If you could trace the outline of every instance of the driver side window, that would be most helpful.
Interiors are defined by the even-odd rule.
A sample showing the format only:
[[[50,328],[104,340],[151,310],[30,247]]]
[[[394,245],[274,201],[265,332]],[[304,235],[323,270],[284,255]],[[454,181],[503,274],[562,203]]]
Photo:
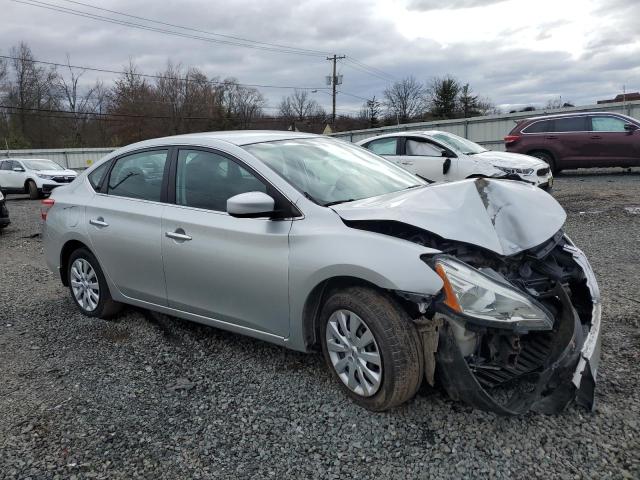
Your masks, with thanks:
[[[437,157],[441,158],[444,150],[426,141],[415,139],[407,139],[405,144],[406,156],[422,156]]]

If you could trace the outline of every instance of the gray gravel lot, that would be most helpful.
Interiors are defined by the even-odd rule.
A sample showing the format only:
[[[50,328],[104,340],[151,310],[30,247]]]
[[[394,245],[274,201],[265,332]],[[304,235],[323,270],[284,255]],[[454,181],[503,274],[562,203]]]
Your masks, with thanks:
[[[632,213],[640,204],[640,169],[623,173],[619,170],[564,173],[558,176],[554,194],[568,211],[567,233],[589,256],[599,279],[604,301],[602,358],[595,414],[574,406],[557,416],[530,414],[521,418],[499,418],[451,401],[439,390],[423,390],[415,400],[391,412],[374,414],[354,406],[335,386],[319,355],[297,354],[269,344],[190,323],[129,310],[113,323],[80,316],[66,290],[44,264],[39,231],[39,203],[11,195],[7,204],[14,223],[0,235],[0,478],[406,478],[640,478],[640,315],[640,213]]]

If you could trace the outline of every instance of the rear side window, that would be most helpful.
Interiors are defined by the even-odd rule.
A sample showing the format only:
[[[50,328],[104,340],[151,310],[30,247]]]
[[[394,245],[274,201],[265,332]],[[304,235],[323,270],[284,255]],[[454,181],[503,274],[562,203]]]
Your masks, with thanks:
[[[9,161],[4,161],[0,162],[0,170],[11,170],[11,165],[10,167],[11,162]]]
[[[420,156],[441,157],[444,150],[428,142],[414,139],[407,139],[405,146],[406,151],[406,155],[411,156]]]
[[[624,126],[626,122],[620,118],[607,116],[596,116],[592,117],[591,116],[592,128],[593,131],[607,132],[625,132]]]
[[[167,156],[167,150],[156,150],[154,151],[147,151],[119,158],[116,162],[110,174],[108,183],[107,194],[153,201],[161,201],[162,182]]]
[[[540,133],[549,132],[551,127],[551,121],[545,120],[547,121],[541,121],[535,122],[526,127],[521,131],[524,133]]]
[[[94,190],[98,190],[110,162],[106,162],[98,167],[88,175],[89,182]]]
[[[196,150],[179,150],[176,178],[176,204],[216,211],[226,212],[228,199],[238,194],[257,191],[267,193],[266,185],[249,171],[227,157],[211,152]]]
[[[586,117],[581,116],[577,117],[561,118],[555,119],[554,132],[583,132],[588,130],[587,128]]]
[[[370,142],[365,147],[374,153],[380,155],[396,155],[397,149],[397,138],[384,138],[386,139],[381,139]]]

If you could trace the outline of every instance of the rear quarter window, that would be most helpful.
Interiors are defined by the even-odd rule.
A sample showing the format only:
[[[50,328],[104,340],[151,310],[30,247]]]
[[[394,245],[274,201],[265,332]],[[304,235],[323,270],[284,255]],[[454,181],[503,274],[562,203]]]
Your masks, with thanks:
[[[552,122],[548,120],[543,121],[537,121],[532,123],[524,128],[523,127],[522,133],[540,133],[551,132]]]
[[[110,162],[106,162],[101,165],[91,172],[88,176],[89,182],[94,190],[99,190],[101,184]]]

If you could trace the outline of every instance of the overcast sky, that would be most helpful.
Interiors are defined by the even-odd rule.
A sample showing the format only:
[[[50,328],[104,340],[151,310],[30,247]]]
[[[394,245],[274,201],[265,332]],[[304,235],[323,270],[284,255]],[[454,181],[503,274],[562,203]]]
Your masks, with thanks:
[[[532,104],[542,105],[553,97],[583,105],[617,95],[625,84],[627,91],[640,91],[640,0],[317,0],[187,0],[181,1],[159,0],[78,0],[104,8],[205,31],[322,52],[345,54],[376,69],[375,75],[347,61],[339,61],[339,73],[344,75],[340,90],[362,97],[380,96],[391,79],[412,75],[422,81],[450,73],[502,108]],[[235,77],[242,83],[323,87],[331,65],[322,55],[287,54],[209,42],[127,27],[5,0],[0,0],[3,20],[0,24],[0,54],[7,55],[12,45],[24,40],[31,46],[36,59],[63,63],[68,53],[73,64],[119,70],[132,59],[144,73],[156,73],[165,67],[168,60],[199,68],[210,76]],[[49,4],[137,23],[144,21],[121,17],[64,0],[42,0]],[[358,110],[363,100],[343,94],[338,96],[338,109],[344,112]],[[276,106],[287,90],[262,88],[270,106]],[[320,89],[313,97],[329,110],[330,96]],[[87,82],[99,77],[109,84],[115,75],[85,73]],[[205,34],[149,23],[145,25],[201,36]]]

